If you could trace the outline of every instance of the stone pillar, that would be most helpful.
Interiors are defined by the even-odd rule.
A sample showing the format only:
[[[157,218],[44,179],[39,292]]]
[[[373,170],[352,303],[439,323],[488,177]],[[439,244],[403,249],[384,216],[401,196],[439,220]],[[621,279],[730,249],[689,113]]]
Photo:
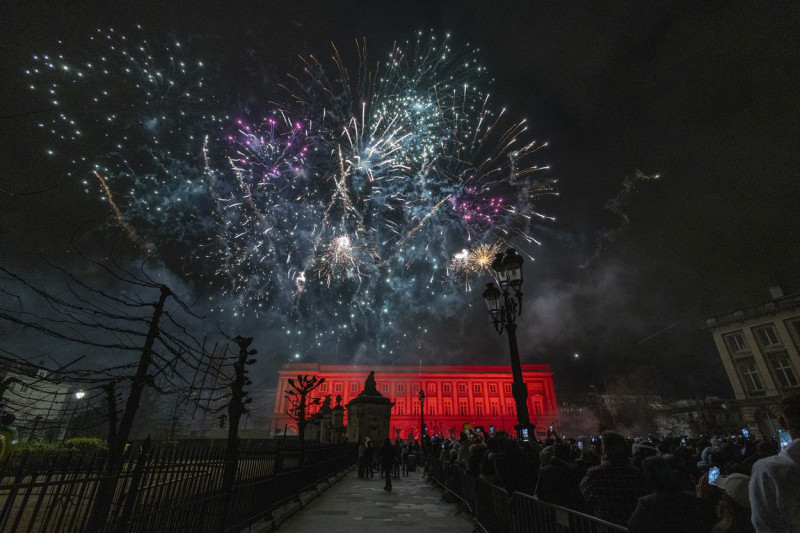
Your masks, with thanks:
[[[374,372],[371,372],[365,383],[365,388],[359,395],[346,405],[348,420],[347,434],[349,442],[361,442],[367,437],[377,445],[381,445],[386,437],[391,437],[390,428],[391,410],[394,404],[391,400],[381,395],[375,385]]]
[[[339,443],[343,441],[344,423],[344,413],[345,409],[341,404],[341,394],[337,398],[337,405],[332,409],[331,418],[331,424],[333,435],[333,442]]]

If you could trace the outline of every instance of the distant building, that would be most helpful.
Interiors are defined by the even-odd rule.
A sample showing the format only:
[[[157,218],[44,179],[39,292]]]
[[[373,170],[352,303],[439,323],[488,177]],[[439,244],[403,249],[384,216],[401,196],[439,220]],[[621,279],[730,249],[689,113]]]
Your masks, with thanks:
[[[296,434],[296,424],[287,413],[286,393],[289,389],[287,380],[302,374],[323,377],[327,380],[315,393],[318,398],[330,394],[334,402],[337,395],[342,395],[342,405],[345,405],[363,390],[365,380],[370,371],[374,371],[378,392],[393,402],[390,436],[406,438],[410,433],[419,438],[420,431],[419,390],[425,391],[424,418],[428,435],[441,434],[446,437],[456,437],[463,429],[481,427],[484,431],[504,429],[513,434],[517,419],[515,402],[511,393],[512,378],[510,368],[501,366],[436,366],[328,365],[297,363],[287,363],[280,369],[273,421],[275,435],[283,434],[284,428]],[[537,426],[537,436],[544,437],[549,425],[558,423],[559,414],[549,365],[522,365],[523,379],[528,389],[528,406],[531,422]]]
[[[560,397],[559,411],[561,418],[559,433],[566,437],[574,438],[580,435],[595,435],[603,429],[614,429],[630,437],[643,437],[686,436],[695,438],[740,434],[743,426],[740,408],[733,402],[716,397],[682,400],[664,404],[660,396],[646,395],[579,394]]]
[[[777,400],[781,395],[799,388],[798,371],[800,363],[800,294],[785,296],[780,286],[774,286],[769,289],[773,300],[762,304],[708,320],[706,325],[712,334],[735,395],[736,403],[741,410],[743,421],[749,431],[764,436],[776,435],[779,428],[777,420]]]
[[[0,409],[7,410],[16,416],[15,424],[20,434],[20,440],[25,442],[32,436],[52,441],[62,439],[71,419],[71,408],[75,402],[70,388],[56,381],[52,372],[39,366],[7,358],[0,358],[0,382],[3,386],[0,396]]]

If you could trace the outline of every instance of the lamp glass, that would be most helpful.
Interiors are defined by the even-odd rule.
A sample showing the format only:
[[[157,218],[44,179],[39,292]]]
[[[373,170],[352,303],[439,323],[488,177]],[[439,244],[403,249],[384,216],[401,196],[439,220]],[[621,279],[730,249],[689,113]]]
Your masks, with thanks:
[[[515,249],[511,248],[507,250],[505,258],[503,260],[503,266],[505,270],[509,284],[517,289],[522,285],[523,281],[522,265],[524,261],[522,257],[516,253]]]
[[[504,290],[508,284],[508,276],[504,262],[504,257],[502,253],[497,253],[495,258],[491,264],[491,267],[494,273],[494,275],[498,284]]]
[[[500,302],[501,293],[494,283],[487,283],[486,289],[483,291],[482,296],[485,300],[489,311],[492,316],[496,316],[500,310],[501,300]]]

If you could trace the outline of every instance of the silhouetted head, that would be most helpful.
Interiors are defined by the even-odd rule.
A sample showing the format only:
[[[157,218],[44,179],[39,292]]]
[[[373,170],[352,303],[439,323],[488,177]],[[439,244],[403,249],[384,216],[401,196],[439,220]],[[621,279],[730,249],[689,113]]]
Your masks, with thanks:
[[[630,454],[630,449],[626,440],[621,434],[613,431],[607,431],[603,433],[602,440],[603,455],[607,459],[612,461],[626,459]]]

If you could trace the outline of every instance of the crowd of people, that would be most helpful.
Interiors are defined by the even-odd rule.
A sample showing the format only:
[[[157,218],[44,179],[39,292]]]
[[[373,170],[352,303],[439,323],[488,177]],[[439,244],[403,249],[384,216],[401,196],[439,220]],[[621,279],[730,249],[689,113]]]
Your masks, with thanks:
[[[541,500],[627,527],[630,533],[689,532],[705,533],[740,532],[775,533],[800,533],[800,392],[781,398],[779,422],[792,439],[783,449],[775,438],[751,439],[741,435],[695,439],[665,437],[661,439],[631,439],[610,430],[595,438],[588,436],[573,440],[564,440],[551,433],[544,442],[518,442],[503,430],[487,438],[463,432],[458,439],[424,438],[422,448],[424,455],[458,468],[466,476],[472,476],[511,492],[523,492]]]
[[[370,439],[366,438],[359,443],[358,454],[358,478],[373,478],[377,469],[380,477],[385,479],[384,491],[392,492],[392,478],[398,479],[402,476],[408,476],[409,469],[414,470],[417,458],[423,452],[420,444],[411,436],[405,442],[398,438],[393,442],[387,437],[379,449],[375,447]]]

